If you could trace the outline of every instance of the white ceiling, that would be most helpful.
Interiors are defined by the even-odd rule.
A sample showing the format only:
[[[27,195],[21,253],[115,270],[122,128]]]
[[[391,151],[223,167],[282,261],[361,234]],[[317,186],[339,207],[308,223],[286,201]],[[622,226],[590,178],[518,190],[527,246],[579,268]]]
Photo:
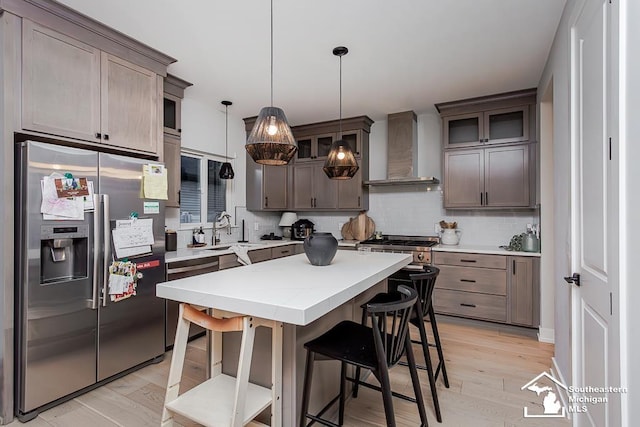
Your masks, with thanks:
[[[274,0],[274,104],[284,109],[292,125],[335,119],[339,112],[339,59],[332,54],[333,47],[344,45],[350,50],[343,60],[343,118],[365,114],[378,121],[390,113],[412,110],[419,114],[434,111],[434,103],[533,87],[537,86],[566,0]],[[235,102],[229,113],[241,117],[253,116],[270,103],[269,0],[60,0],[65,4],[176,58],[178,62],[170,66],[169,72],[192,82],[201,101],[217,104],[224,98]]]

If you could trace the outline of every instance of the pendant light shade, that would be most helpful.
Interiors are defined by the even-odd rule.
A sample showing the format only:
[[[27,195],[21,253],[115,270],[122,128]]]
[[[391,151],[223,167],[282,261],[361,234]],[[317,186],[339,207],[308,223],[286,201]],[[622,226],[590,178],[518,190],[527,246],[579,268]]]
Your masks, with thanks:
[[[281,108],[273,107],[273,0],[271,0],[271,19],[270,23],[271,45],[271,55],[270,59],[271,63],[271,103],[269,107],[262,108],[252,130],[247,139],[245,148],[248,153],[256,163],[268,165],[287,165],[297,151],[297,146],[284,112]]]
[[[235,175],[231,163],[226,160],[222,165],[218,176],[222,179],[233,179]],[[223,101],[221,102],[225,107],[225,159],[228,160],[227,154],[228,142],[228,106],[232,105],[232,101]]]
[[[343,140],[338,140],[333,143],[330,151],[324,165],[323,169],[326,175],[331,179],[344,180],[353,178],[359,169],[356,158],[348,143]]]
[[[283,110],[277,107],[264,107],[261,110],[247,141],[245,149],[256,163],[268,165],[287,165],[297,151],[297,146]]]
[[[356,158],[348,142],[342,139],[342,65],[342,57],[348,53],[348,48],[340,46],[333,49],[333,55],[340,57],[340,90],[339,132],[339,139],[331,144],[331,148],[324,165],[323,169],[326,175],[331,179],[344,180],[353,178],[357,172],[359,168]]]

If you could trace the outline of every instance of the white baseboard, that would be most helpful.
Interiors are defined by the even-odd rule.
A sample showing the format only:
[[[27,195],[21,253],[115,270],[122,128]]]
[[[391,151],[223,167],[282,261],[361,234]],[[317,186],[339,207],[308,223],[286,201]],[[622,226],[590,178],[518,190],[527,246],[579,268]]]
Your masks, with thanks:
[[[539,328],[538,334],[538,341],[548,343],[554,344],[555,342],[555,334],[554,329],[550,328]]]

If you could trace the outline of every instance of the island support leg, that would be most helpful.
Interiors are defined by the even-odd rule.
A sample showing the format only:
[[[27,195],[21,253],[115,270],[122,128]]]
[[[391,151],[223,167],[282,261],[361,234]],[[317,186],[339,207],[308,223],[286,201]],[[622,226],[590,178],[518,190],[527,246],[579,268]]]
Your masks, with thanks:
[[[282,426],[282,376],[283,340],[283,323],[279,322],[273,322],[272,329],[272,377],[273,381],[272,390],[272,418],[271,416],[272,426]]]

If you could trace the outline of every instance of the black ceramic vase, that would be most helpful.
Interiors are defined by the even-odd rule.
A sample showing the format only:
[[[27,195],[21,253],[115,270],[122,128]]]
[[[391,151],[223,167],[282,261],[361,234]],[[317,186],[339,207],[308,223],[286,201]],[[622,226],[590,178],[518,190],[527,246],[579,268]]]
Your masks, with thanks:
[[[306,237],[304,241],[303,246],[306,255],[311,264],[317,266],[324,266],[329,265],[337,252],[338,241],[331,233],[325,232],[323,233],[314,233]]]

